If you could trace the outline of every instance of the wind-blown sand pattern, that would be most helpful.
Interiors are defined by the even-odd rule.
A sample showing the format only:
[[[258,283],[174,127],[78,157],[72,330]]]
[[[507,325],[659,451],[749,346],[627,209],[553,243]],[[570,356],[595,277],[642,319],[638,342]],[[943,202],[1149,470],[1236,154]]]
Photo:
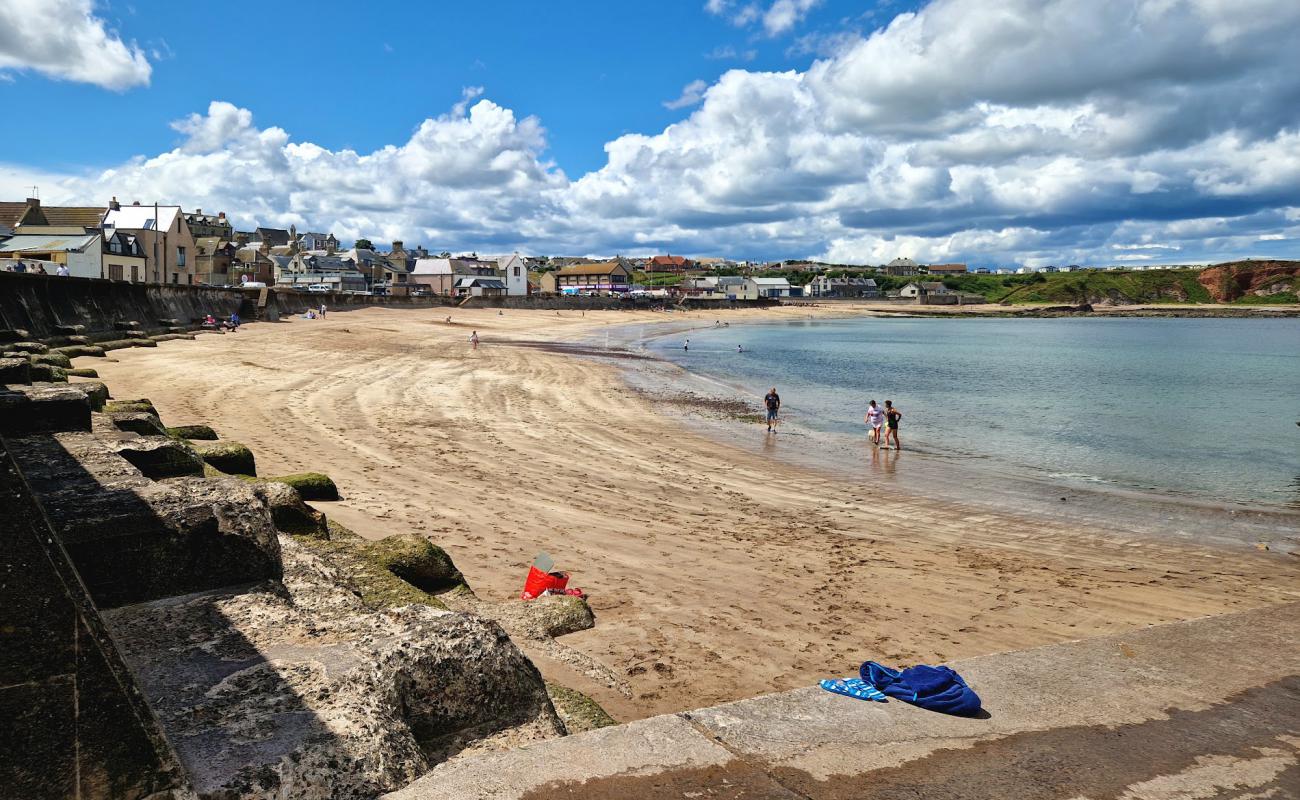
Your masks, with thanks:
[[[363,536],[415,531],[444,546],[481,596],[502,600],[518,594],[529,562],[539,549],[549,551],[591,597],[597,627],[562,640],[609,669],[580,671],[520,641],[549,679],[591,694],[620,720],[704,706],[808,684],[825,675],[847,674],[865,657],[887,662],[939,661],[1300,599],[1300,559],[1289,555],[1118,536],[1073,520],[976,509],[927,497],[886,494],[713,441],[654,411],[650,400],[626,387],[613,365],[504,341],[576,341],[611,325],[665,321],[661,314],[462,310],[421,311],[376,309],[330,315],[328,320],[249,325],[239,333],[113,353],[114,361],[92,363],[117,397],[150,397],[169,425],[202,422],[254,449],[262,475],[318,469],[334,477],[346,499],[317,506]],[[726,313],[731,324],[765,315],[807,315],[807,308]],[[484,340],[475,352],[466,341],[472,329]],[[695,321],[708,325],[719,312],[704,312]]]

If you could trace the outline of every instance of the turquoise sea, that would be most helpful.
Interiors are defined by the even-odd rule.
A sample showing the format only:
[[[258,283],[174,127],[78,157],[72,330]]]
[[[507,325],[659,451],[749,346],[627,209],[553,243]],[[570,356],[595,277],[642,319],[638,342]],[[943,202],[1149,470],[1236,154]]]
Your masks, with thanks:
[[[963,460],[988,477],[1036,477],[1067,484],[1103,486],[1181,496],[1203,501],[1297,508],[1300,496],[1300,319],[1090,318],[1004,319],[859,318],[707,328],[644,341],[647,350],[754,401],[756,412],[765,391],[775,385],[783,398],[786,426],[781,435],[804,435],[810,448],[826,447],[828,459],[862,458],[866,401],[890,399],[905,413],[901,429],[904,451]]]

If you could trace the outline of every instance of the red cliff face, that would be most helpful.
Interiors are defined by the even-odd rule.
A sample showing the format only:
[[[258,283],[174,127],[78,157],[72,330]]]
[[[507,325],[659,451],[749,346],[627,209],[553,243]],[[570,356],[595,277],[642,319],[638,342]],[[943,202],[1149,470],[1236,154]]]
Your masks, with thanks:
[[[1295,291],[1300,274],[1300,261],[1248,261],[1227,263],[1204,269],[1197,278],[1217,302],[1229,302],[1250,294],[1273,294],[1285,291]]]

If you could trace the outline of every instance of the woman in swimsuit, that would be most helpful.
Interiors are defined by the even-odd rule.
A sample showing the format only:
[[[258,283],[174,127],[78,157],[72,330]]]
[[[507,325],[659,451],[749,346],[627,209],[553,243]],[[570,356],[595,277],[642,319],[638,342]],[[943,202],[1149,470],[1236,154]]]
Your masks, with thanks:
[[[886,449],[891,438],[893,439],[895,449],[901,450],[901,445],[898,434],[899,426],[902,415],[900,411],[892,405],[892,401],[886,399],[885,404],[886,438],[885,437]]]

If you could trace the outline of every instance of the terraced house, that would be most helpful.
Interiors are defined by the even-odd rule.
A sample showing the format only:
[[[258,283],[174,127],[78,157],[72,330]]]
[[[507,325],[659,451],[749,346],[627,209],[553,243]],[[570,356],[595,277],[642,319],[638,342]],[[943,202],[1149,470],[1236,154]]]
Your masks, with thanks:
[[[194,256],[196,248],[194,239],[179,205],[142,205],[137,202],[125,207],[114,200],[110,205],[103,219],[103,228],[106,235],[116,232],[125,232],[137,238],[144,252],[147,263],[146,282],[192,284],[196,282]]]

